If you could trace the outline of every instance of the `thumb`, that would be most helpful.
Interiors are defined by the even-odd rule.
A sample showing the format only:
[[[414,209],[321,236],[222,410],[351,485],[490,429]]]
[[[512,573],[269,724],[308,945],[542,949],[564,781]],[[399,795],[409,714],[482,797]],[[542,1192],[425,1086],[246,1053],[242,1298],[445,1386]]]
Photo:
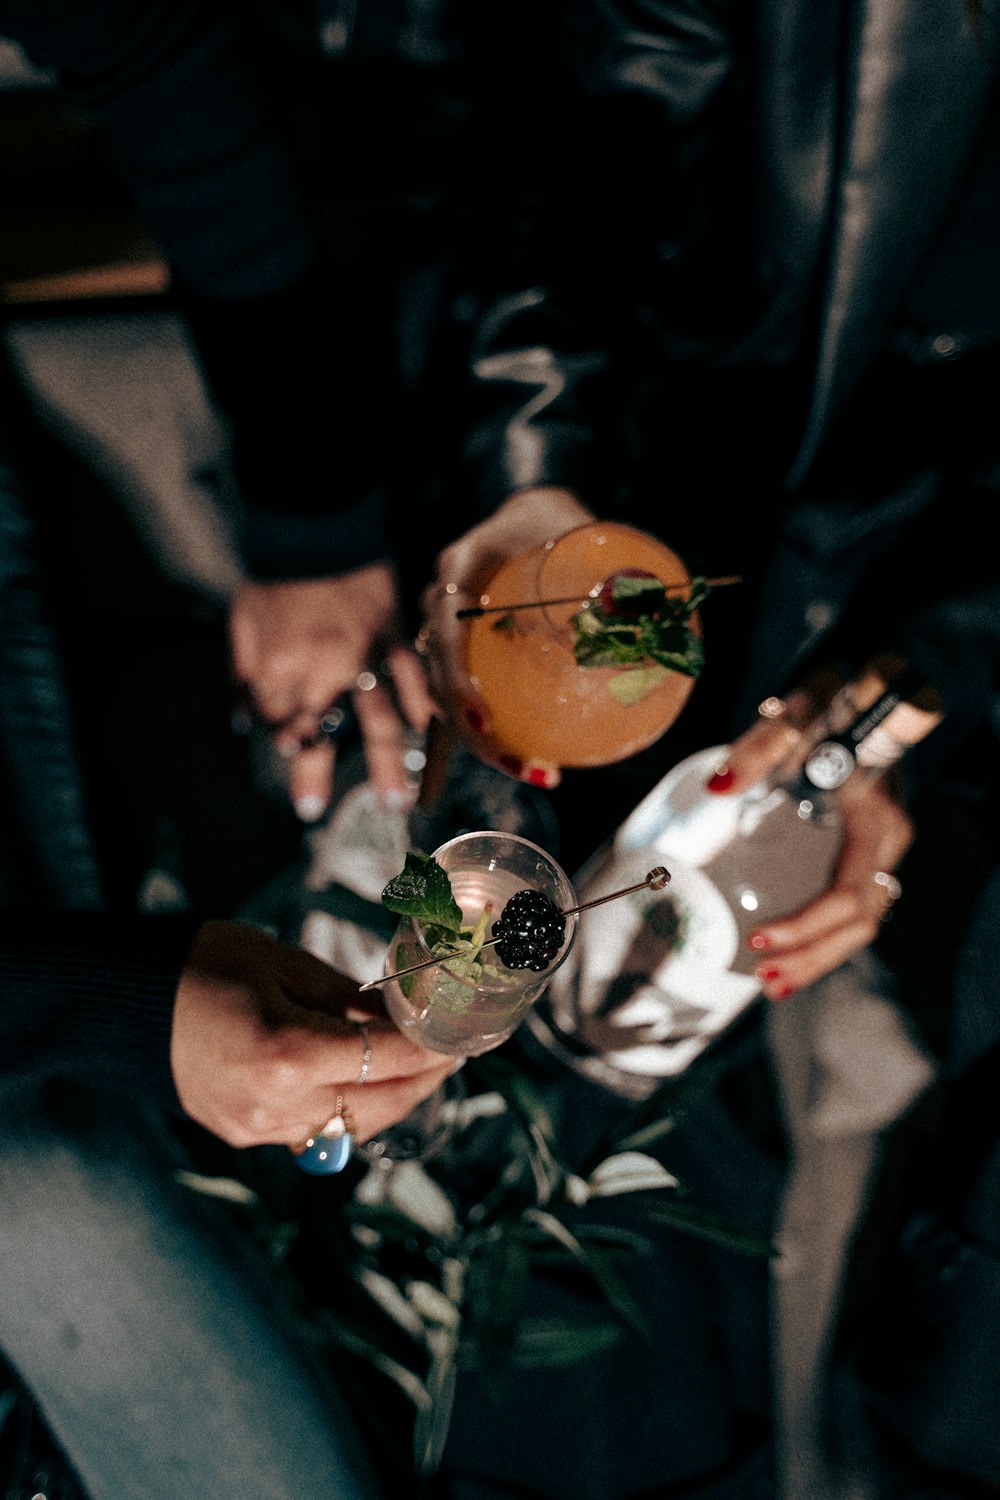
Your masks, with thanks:
[[[359,987],[357,982],[344,975],[306,950],[278,943],[279,952],[276,977],[289,1000],[308,1010],[342,1021],[348,1011],[357,1008]]]

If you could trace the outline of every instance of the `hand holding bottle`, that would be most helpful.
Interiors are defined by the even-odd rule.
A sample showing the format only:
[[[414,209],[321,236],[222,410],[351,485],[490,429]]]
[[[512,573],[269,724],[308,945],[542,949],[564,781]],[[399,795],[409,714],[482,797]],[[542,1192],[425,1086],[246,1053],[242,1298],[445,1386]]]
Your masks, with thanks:
[[[913,823],[885,778],[869,773],[884,768],[876,761],[857,775],[845,762],[844,782],[837,790],[836,810],[841,830],[841,844],[828,889],[795,912],[757,926],[747,935],[747,944],[761,956],[755,971],[768,998],[780,1000],[829,973],[874,939],[900,889],[893,873],[912,844]],[[729,748],[725,762],[708,781],[707,790],[718,796],[739,794],[763,778],[779,775],[787,781],[800,767],[807,766],[830,720],[831,709],[819,710],[828,681],[793,694],[787,701],[768,699],[761,706],[759,720]],[[938,712],[903,701],[886,708],[887,717],[878,733],[892,736],[891,760],[927,734],[940,719]],[[873,669],[838,694],[846,712],[886,702],[884,679]]]
[[[830,887],[824,894],[787,918],[757,927],[749,936],[748,944],[762,955],[756,970],[766,996],[779,1001],[828,974],[875,939],[897,886],[874,877],[892,875],[912,842],[914,825],[881,781],[846,788],[840,802],[843,842]]]

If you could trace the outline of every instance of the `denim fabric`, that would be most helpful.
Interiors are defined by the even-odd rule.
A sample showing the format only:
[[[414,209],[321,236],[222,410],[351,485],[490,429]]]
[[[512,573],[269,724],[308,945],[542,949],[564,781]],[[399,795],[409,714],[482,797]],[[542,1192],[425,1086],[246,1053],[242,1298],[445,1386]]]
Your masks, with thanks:
[[[92,1500],[188,1500],[193,1493],[217,1500],[372,1500],[380,1494],[343,1401],[290,1335],[266,1266],[214,1208],[175,1182],[172,1174],[181,1159],[160,1122],[130,1102],[68,1086],[41,1096],[24,1093],[4,1101],[0,1118],[0,1346],[29,1388]]]

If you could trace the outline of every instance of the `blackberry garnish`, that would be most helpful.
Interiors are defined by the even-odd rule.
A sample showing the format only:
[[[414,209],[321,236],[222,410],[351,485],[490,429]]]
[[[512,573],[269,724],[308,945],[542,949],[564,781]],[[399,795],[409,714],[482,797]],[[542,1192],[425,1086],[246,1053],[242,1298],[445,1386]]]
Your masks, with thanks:
[[[528,969],[540,973],[551,963],[560,949],[565,934],[565,920],[548,896],[539,890],[525,889],[514,894],[507,902],[499,918],[492,926],[491,933],[496,942],[495,950],[502,963],[509,969]]]

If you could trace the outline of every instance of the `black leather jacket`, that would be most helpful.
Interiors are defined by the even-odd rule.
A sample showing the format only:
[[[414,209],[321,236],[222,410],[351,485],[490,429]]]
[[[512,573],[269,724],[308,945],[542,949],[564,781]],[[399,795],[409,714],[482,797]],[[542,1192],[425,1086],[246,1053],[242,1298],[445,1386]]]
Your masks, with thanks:
[[[956,214],[979,151],[998,147],[990,133],[998,92],[1000,30],[991,7],[974,23],[961,0],[711,0],[569,0],[567,43],[588,150],[581,170],[573,171],[570,129],[549,182],[563,189],[553,234],[520,286],[511,277],[482,311],[471,356],[473,401],[466,455],[485,511],[513,490],[544,483],[567,484],[603,515],[618,506],[679,546],[696,566],[759,571],[764,609],[738,714],[787,681],[837,622],[858,656],[891,641],[922,661],[945,695],[955,726],[969,727],[994,701],[999,656],[997,568],[973,545],[984,505],[996,506],[985,462],[999,457],[985,393],[997,388],[1000,293],[988,275],[947,325],[921,322],[943,302],[913,288],[967,282],[987,247],[958,232]]]

